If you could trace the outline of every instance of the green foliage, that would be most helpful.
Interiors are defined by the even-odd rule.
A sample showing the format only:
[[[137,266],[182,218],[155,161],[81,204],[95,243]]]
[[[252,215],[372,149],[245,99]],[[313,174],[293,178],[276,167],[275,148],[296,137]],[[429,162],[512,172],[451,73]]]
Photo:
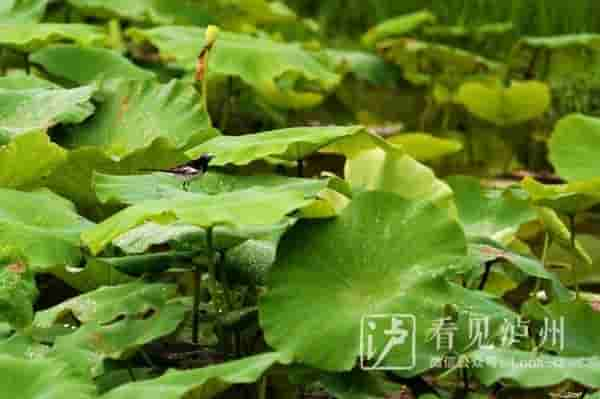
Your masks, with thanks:
[[[443,316],[445,304],[451,303],[458,307],[458,312],[466,317],[469,311],[503,317],[512,317],[509,310],[490,301],[483,295],[463,289],[444,280],[442,276],[451,271],[457,260],[466,255],[466,240],[458,224],[450,219],[446,213],[425,201],[405,200],[392,193],[371,192],[357,195],[339,218],[326,223],[300,222],[282,240],[279,259],[268,279],[269,292],[260,301],[261,321],[268,343],[291,358],[318,368],[333,371],[352,370],[359,354],[360,331],[356,328],[365,314],[414,314],[418,325]],[[430,357],[436,353],[435,343],[428,340],[427,331],[415,329],[418,356],[412,373],[423,372],[431,367]],[[308,260],[298,242],[303,242],[320,254],[319,258]],[[407,351],[398,350],[383,362],[394,362],[410,355]],[[290,297],[289,292],[299,293]],[[340,352],[340,345],[346,349]]]
[[[586,117],[582,115],[572,115],[563,119],[557,124],[550,143],[550,159],[561,176],[570,181],[582,181],[595,179],[598,176],[596,171],[598,162],[597,149],[600,145],[600,121],[594,118]]]
[[[0,100],[2,104],[0,111],[2,122],[0,126],[0,144],[5,144],[14,136],[38,130],[45,130],[59,123],[80,123],[90,116],[94,111],[94,106],[88,102],[96,90],[96,86],[85,86],[75,89],[36,89],[14,90],[0,89]]]
[[[551,100],[550,92],[547,86],[539,82],[531,81],[526,83],[512,82],[508,88],[503,87],[498,83],[489,87],[477,82],[466,83],[460,87],[455,100],[464,105],[471,113],[484,120],[503,126],[519,124],[542,116],[550,106]]]
[[[71,45],[59,45],[44,48],[30,55],[31,62],[39,65],[52,76],[59,77],[78,84],[87,84],[92,82],[120,78],[135,80],[153,79],[154,74],[144,69],[137,67],[126,58],[113,51],[107,49],[82,47]],[[65,61],[70,59],[78,59],[77,65]]]
[[[46,23],[38,24],[28,23],[24,24],[13,23],[0,25],[0,47],[13,49],[25,52],[32,52],[53,43],[60,42],[74,42],[83,46],[102,45],[106,39],[106,35],[103,29],[94,25],[78,24],[62,24]]]
[[[3,396],[30,399],[105,399],[313,398],[370,399],[392,397],[485,399],[491,397],[597,396],[600,315],[599,238],[600,175],[598,171],[600,98],[600,25],[592,18],[600,9],[588,0],[435,1],[314,0],[132,0],[0,0],[0,389]],[[378,370],[405,364],[414,359],[412,368]]]
[[[321,104],[326,93],[334,89],[339,83],[340,77],[326,68],[310,53],[297,44],[291,43],[281,43],[270,39],[243,34],[224,32],[220,32],[212,52],[208,60],[208,69],[209,73],[225,76],[239,77],[242,81],[254,89],[271,105],[288,108],[306,108]],[[195,70],[198,56],[204,45],[205,29],[175,26],[166,26],[148,30],[132,29],[127,32],[138,43],[148,42],[159,49],[159,55],[164,62],[189,71]]]
[[[0,233],[4,248],[12,253],[24,262],[26,266],[36,270],[42,270],[59,265],[78,266],[82,257],[80,246],[80,234],[94,225],[76,213],[73,204],[47,190],[43,190],[30,193],[6,189],[0,189],[0,223],[3,227]]]
[[[157,141],[161,141],[177,149],[185,149],[215,136],[215,132],[210,128],[210,119],[203,107],[199,96],[190,88],[175,80],[165,85],[159,84],[149,80],[143,81],[122,81],[113,89],[108,89],[104,92],[105,98],[95,115],[87,123],[70,128],[60,141],[66,148],[98,147],[113,160],[121,160],[142,149],[150,147]]]

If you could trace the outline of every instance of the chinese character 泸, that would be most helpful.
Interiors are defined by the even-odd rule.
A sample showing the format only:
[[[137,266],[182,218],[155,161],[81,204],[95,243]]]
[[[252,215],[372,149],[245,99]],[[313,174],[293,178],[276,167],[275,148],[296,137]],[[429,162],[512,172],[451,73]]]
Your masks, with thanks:
[[[530,337],[529,328],[529,321],[523,320],[520,316],[515,320],[505,319],[503,324],[502,345],[504,347],[509,347],[522,341],[520,339],[526,339]]]

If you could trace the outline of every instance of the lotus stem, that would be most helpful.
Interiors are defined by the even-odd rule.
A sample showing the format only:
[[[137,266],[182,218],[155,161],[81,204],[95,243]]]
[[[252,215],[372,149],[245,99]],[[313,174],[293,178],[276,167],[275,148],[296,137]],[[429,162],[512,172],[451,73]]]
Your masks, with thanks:
[[[5,62],[3,61],[6,59],[7,55],[7,50],[5,49],[1,49],[0,52],[0,75],[5,76],[7,73],[7,66]]]
[[[194,296],[193,307],[193,314],[192,337],[192,341],[195,345],[199,343],[199,336],[198,327],[199,321],[200,289],[201,271],[199,265],[195,265],[194,275],[193,298]]]
[[[576,241],[576,218],[574,214],[569,216],[570,224],[570,235],[571,241],[570,239],[572,253],[573,257],[572,272],[576,293],[576,300],[579,299],[580,290],[578,276],[576,268],[577,264]]]
[[[305,160],[301,159],[297,161],[297,176],[301,178],[304,177],[304,161]]]
[[[233,310],[233,302],[231,293],[231,289],[229,281],[226,270],[223,266],[225,257],[225,253],[222,252],[219,257],[219,269],[224,295],[226,310],[229,311]]]
[[[545,231],[544,238],[544,243],[542,252],[541,257],[541,262],[544,269],[546,269],[547,254],[550,246],[551,244],[551,237],[549,233]],[[537,295],[538,291],[540,290],[541,286],[542,279],[538,277],[537,279],[536,277],[536,284],[533,293],[533,295]]]
[[[258,396],[257,394],[258,399],[267,399],[267,385],[268,381],[266,376],[263,376],[260,380],[258,384]]]
[[[26,73],[29,75],[31,72],[31,65],[29,61],[29,56],[27,53],[23,53],[23,57],[25,68]]]
[[[213,25],[207,27],[205,34],[205,45],[199,55],[196,70],[196,80],[201,82],[203,101],[203,105],[206,112],[208,112],[208,68],[210,52],[216,41],[219,32],[219,28]]]
[[[483,291],[488,280],[493,266],[496,261],[496,259],[485,262],[485,270],[479,285],[478,290]]]
[[[111,19],[108,24],[108,29],[110,42],[110,46],[121,53],[125,51],[125,43],[124,43],[122,30],[120,22],[118,19]]]
[[[130,362],[128,362],[127,367],[128,373],[131,381],[134,382],[136,381],[136,378],[132,367]]]
[[[194,275],[193,298],[194,296],[193,309],[192,343],[199,344],[199,334],[198,327],[200,315],[199,309],[200,301],[200,285],[202,272],[200,266],[201,265],[195,265]],[[208,258],[208,267],[211,278],[216,279],[216,267],[214,259],[213,232],[213,226],[207,228],[206,235],[206,239]]]

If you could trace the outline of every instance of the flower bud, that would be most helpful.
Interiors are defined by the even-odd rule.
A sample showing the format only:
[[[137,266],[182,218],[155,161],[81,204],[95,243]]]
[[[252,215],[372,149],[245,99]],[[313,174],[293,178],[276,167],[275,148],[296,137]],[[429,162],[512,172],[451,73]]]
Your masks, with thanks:
[[[209,25],[206,30],[205,36],[206,44],[204,44],[208,47],[213,45],[217,38],[219,32],[219,28],[218,27],[213,25]]]

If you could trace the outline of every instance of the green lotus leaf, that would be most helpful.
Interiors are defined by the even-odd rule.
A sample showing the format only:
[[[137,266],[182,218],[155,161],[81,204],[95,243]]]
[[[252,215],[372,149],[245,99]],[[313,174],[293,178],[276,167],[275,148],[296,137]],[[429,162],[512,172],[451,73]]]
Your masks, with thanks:
[[[177,293],[177,286],[168,284],[150,284],[139,281],[120,285],[101,287],[91,292],[75,297],[49,309],[36,313],[34,325],[41,328],[48,328],[57,323],[74,318],[79,322],[85,324],[94,322],[102,325],[107,324],[121,318],[138,319],[152,312],[159,313],[169,300],[175,297]]]
[[[383,41],[378,47],[379,51],[383,54],[385,58],[402,66],[405,78],[415,85],[429,85],[446,80],[446,84],[457,87],[468,77],[493,75],[498,73],[501,69],[501,65],[474,53],[459,49],[442,45],[406,38]]]
[[[548,331],[542,346],[544,350],[557,352],[564,357],[586,357],[593,353],[597,353],[600,349],[600,338],[595,332],[596,326],[600,321],[600,314],[587,303],[582,301],[570,301],[564,302],[555,301],[545,306],[537,304],[528,309],[524,310],[526,316],[537,322],[541,337],[544,337],[543,328],[556,328],[556,332],[562,328],[561,334],[556,333],[554,341],[552,337],[552,331]],[[551,323],[556,323],[555,327]]]
[[[141,148],[123,159],[116,160],[99,147],[83,147],[68,152],[67,161],[58,166],[48,178],[47,183],[52,190],[74,201],[82,213],[92,215],[100,220],[107,216],[100,207],[100,202],[92,185],[94,173],[98,172],[108,174],[134,174],[152,170],[167,170],[176,166],[184,164],[190,161],[174,144],[169,138],[163,137],[155,140],[147,147]],[[136,146],[141,144],[142,137],[130,136]]]
[[[59,146],[53,143],[45,132],[34,132],[18,135],[12,141],[5,145],[0,147],[0,187],[18,189],[38,186],[59,166],[66,161],[67,157],[66,151]]]
[[[391,193],[365,192],[357,195],[339,218],[328,221],[301,221],[283,237],[278,253],[278,258],[267,279],[268,292],[259,300],[260,320],[267,343],[289,358],[326,371],[345,371],[353,369],[359,355],[361,320],[365,316],[387,314],[414,314],[418,328],[414,329],[416,348],[416,364],[412,370],[398,373],[414,375],[430,368],[432,357],[438,355],[434,342],[428,339],[428,330],[434,321],[444,317],[446,305],[455,306],[461,316],[470,312],[512,319],[511,312],[490,300],[486,294],[467,290],[446,281],[442,276],[456,268],[467,253],[465,236],[458,224],[450,219],[446,212],[425,201],[409,201]],[[410,345],[397,347],[381,362],[381,366],[410,363]],[[319,256],[307,258],[306,247]],[[385,337],[381,331],[375,333],[375,340]]]
[[[549,108],[551,104],[551,94],[550,89],[545,83],[534,81],[520,82],[512,81],[509,87],[505,87],[499,82],[488,84],[477,82],[466,82],[459,89],[454,100],[465,106],[469,112],[481,119],[502,126],[514,125],[541,117]]]
[[[181,371],[172,370],[160,377],[146,381],[130,383],[119,387],[102,396],[103,399],[127,399],[141,397],[152,399],[181,399],[187,397],[192,397],[196,399],[208,399],[213,398],[235,384],[248,384],[256,382],[260,377],[274,365],[285,361],[279,353],[266,353],[213,366],[193,370]]]
[[[176,175],[164,173],[157,173],[149,175],[116,176],[96,174],[94,183],[98,198],[103,202],[132,205],[149,200],[165,200],[192,193],[215,195],[230,192],[255,188],[264,188],[279,191],[297,191],[303,193],[306,198],[318,199],[302,210],[301,216],[309,218],[323,218],[335,216],[347,203],[347,197],[329,188],[331,179],[313,179],[293,178],[275,175],[237,176],[214,172],[209,172],[198,178],[182,179]],[[229,249],[232,241],[236,241],[241,238],[264,234],[264,228],[238,229],[220,227],[216,233],[215,245],[223,244]],[[183,234],[198,238],[203,235],[203,231],[191,226],[185,227],[180,224],[175,224],[187,232],[182,231]],[[168,227],[162,226],[158,229],[176,232]],[[188,231],[191,227],[198,231]]]
[[[128,318],[108,324],[102,324],[95,320],[87,323],[71,334],[62,336],[57,339],[53,348],[49,355],[65,361],[70,364],[77,370],[89,378],[96,378],[105,372],[103,362],[108,359],[118,360],[126,359],[132,355],[142,346],[159,338],[172,334],[183,320],[188,308],[180,303],[166,304],[139,318]]]
[[[569,229],[553,209],[546,207],[537,207],[538,216],[540,221],[554,243],[558,244],[563,249],[571,251],[572,249],[572,237]],[[589,265],[590,265],[594,262],[583,245],[576,238],[575,243],[575,253],[582,261]]]
[[[591,208],[600,203],[600,178],[592,180],[565,184],[553,185],[549,185],[538,182],[532,178],[526,177],[521,183],[522,187],[529,195],[535,204],[542,206],[551,208],[559,212],[569,215],[575,215]]]
[[[145,81],[123,81],[107,93],[105,100],[99,107],[94,117],[85,123],[69,129],[60,142],[69,149],[90,146],[98,147],[114,160],[119,161],[142,149],[150,147],[156,140],[163,139],[170,143],[174,148],[183,150],[213,137],[217,134],[211,127],[210,118],[204,109],[201,99],[194,89],[176,80],[164,85],[149,80]]]
[[[464,176],[455,176],[446,180],[454,192],[456,205],[458,209],[459,218],[469,238],[486,238],[505,243],[511,242],[521,226],[538,218],[537,214],[534,209],[526,199],[520,198],[514,190],[483,189],[478,179]]]
[[[56,89],[61,87],[58,85],[32,74],[28,74],[24,71],[16,70],[5,76],[0,77],[0,89],[9,90],[45,89]]]
[[[208,74],[238,77],[248,85],[256,90],[268,104],[283,108],[304,108],[316,106],[322,102],[325,94],[333,90],[340,83],[340,77],[325,67],[317,58],[297,44],[282,43],[247,35],[227,32],[220,32],[217,40],[210,54],[208,64]],[[139,44],[149,42],[159,50],[161,59],[167,63],[193,72],[196,68],[199,54],[204,45],[205,28],[166,26],[147,30],[133,28],[128,31],[128,35]]]
[[[122,78],[133,80],[140,80],[153,79],[156,74],[136,66],[130,61],[117,52],[107,49],[83,47],[72,45],[58,45],[44,48],[30,55],[30,62],[39,65],[52,76],[59,77],[80,84],[87,84],[95,81]],[[77,59],[77,64],[71,61]]]
[[[233,175],[210,171],[198,178],[193,179],[189,182],[188,189],[193,192],[201,192],[213,195],[258,187],[273,189],[278,189],[283,191],[292,190],[301,191],[308,197],[314,197],[321,191],[329,187],[333,187],[332,178],[327,177],[320,179],[314,179],[298,178],[275,175],[266,175],[262,174],[246,176]]]
[[[133,0],[125,2],[114,0],[68,0],[68,3],[84,14],[94,17],[119,18],[137,22],[164,24],[182,22],[178,16],[182,16],[187,13],[190,21],[198,22],[201,24],[205,24],[211,21],[205,6],[199,3],[191,3],[183,1],[139,0]]]
[[[546,49],[554,49],[578,47],[589,48],[600,48],[600,35],[594,34],[574,34],[570,35],[560,35],[544,37],[525,37],[520,40],[518,46],[523,47]]]
[[[42,23],[38,24],[30,23],[16,23],[12,20],[10,24],[0,24],[0,47],[8,48],[23,52],[33,52],[50,44],[60,42],[73,42],[85,46],[103,45],[106,39],[106,34],[102,28],[93,25],[70,23],[72,24],[48,23]]]
[[[561,300],[570,300],[571,294],[561,282],[557,275],[546,270],[545,266],[536,258],[521,254],[507,248],[491,240],[483,240],[475,240],[469,244],[469,254],[473,255],[476,261],[473,266],[481,269],[483,265],[490,262],[505,261],[515,266],[527,275],[550,281],[555,295]]]
[[[549,144],[550,152],[550,160],[557,170],[560,176],[570,181],[584,181],[600,178],[598,154],[597,149],[600,148],[600,119],[586,116],[579,114],[574,114],[566,117],[560,120],[556,126]]]
[[[462,143],[455,140],[435,137],[431,135],[423,133],[406,133],[389,138],[388,142],[402,147],[408,155],[419,161],[428,161],[441,158],[461,151],[463,147]]]
[[[579,256],[585,264],[577,263],[574,265],[577,271],[578,284],[584,286],[600,284],[600,250],[600,239],[593,235],[587,234],[577,234],[577,243],[582,253],[587,256],[584,257],[578,253]],[[564,283],[569,286],[575,286],[574,276],[571,269],[573,266],[573,256],[569,241],[561,244],[557,242],[549,247],[547,258],[547,264],[554,269]]]
[[[225,254],[224,261],[224,266],[227,270],[231,280],[247,284],[264,284],[269,271],[276,260],[279,241],[285,230],[274,232],[271,236],[248,240],[235,247],[230,247]]]
[[[34,271],[44,270],[59,265],[78,265],[82,259],[80,244],[80,234],[87,229],[91,228],[93,224],[76,213],[73,205],[68,201],[47,190],[43,190],[35,192],[23,192],[0,188],[0,246],[14,250],[21,259]]]
[[[180,223],[162,224],[150,222],[142,225],[127,232],[113,240],[112,244],[122,250],[127,254],[142,254],[147,251],[153,246],[161,245],[179,241],[205,241],[206,237],[205,230],[195,226]]]
[[[127,254],[141,254],[147,251],[152,247],[167,244],[172,244],[177,248],[183,250],[191,247],[200,250],[205,247],[207,238],[205,229],[191,225],[180,223],[158,224],[160,223],[149,222],[127,232],[113,240],[112,245],[121,249]],[[227,250],[249,239],[258,239],[270,236],[275,233],[285,231],[293,222],[293,218],[274,225],[260,226],[248,226],[237,228],[226,226],[216,226],[213,231],[213,247],[222,250]]]
[[[113,203],[127,205],[131,205],[149,200],[160,199],[167,199],[184,194],[187,190],[184,189],[186,180],[174,174],[158,172],[146,175],[125,175],[121,176],[98,173],[94,173],[92,183],[98,199],[103,203]]]
[[[384,39],[388,39],[392,37],[401,37],[413,34],[413,33],[437,22],[437,17],[427,10],[417,12],[401,16],[387,20],[372,28],[362,37],[362,43],[368,46],[372,46]]]
[[[37,342],[29,335],[17,332],[5,339],[0,338],[0,354],[22,359],[28,359],[28,360],[45,358],[50,348],[47,346]]]
[[[459,23],[456,25],[439,25],[426,26],[420,36],[431,42],[457,47],[465,50],[474,52],[494,60],[502,60],[507,59],[514,45],[515,39],[517,35],[516,28],[517,28],[513,22],[491,22],[480,24]]]
[[[68,0],[68,2],[84,14],[94,17],[120,18],[136,22],[149,23],[163,25],[196,25],[205,26],[211,23],[225,24],[226,26],[237,27],[242,21],[247,24],[258,23],[268,23],[293,21],[296,17],[294,13],[286,7],[279,7],[265,0],[211,0],[200,2],[192,2],[180,0],[133,0],[126,2],[115,0]]]
[[[456,25],[450,26],[440,25],[428,26],[423,29],[423,36],[437,42],[441,41],[443,42],[448,40],[452,41],[457,39],[479,41],[490,40],[496,38],[503,38],[513,33],[515,29],[513,22],[500,22],[480,25]]]
[[[354,189],[359,190],[382,191],[395,193],[403,198],[418,200],[428,200],[447,210],[451,214],[457,212],[452,201],[452,191],[446,183],[436,177],[433,170],[417,161],[402,151],[391,149],[385,151],[381,149],[366,151],[346,162],[345,173],[346,178]]]
[[[230,175],[223,173],[210,171],[199,177],[185,178],[169,173],[155,173],[147,175],[131,175],[121,176],[96,173],[93,182],[98,198],[103,202],[111,202],[121,204],[131,205],[150,200],[167,199],[186,194],[186,192],[214,195],[260,187],[285,191],[290,190],[301,191],[308,197],[315,197],[322,190],[328,187],[329,179],[309,179],[288,177],[277,175],[256,175],[246,176]]]
[[[506,381],[517,384],[523,388],[533,388],[554,386],[568,380],[577,382],[589,387],[598,387],[600,383],[600,359],[596,357],[590,357],[572,358],[548,355],[547,354],[499,348],[489,349],[483,349],[469,354],[469,359],[479,366],[472,368],[474,374],[484,385],[489,386],[497,382]]]
[[[70,89],[32,89],[16,90],[0,89],[0,144],[4,144],[14,136],[38,130],[45,130],[60,123],[80,123],[90,116],[94,111],[94,107],[89,101],[97,89],[94,85]]]
[[[200,251],[164,251],[155,253],[135,255],[131,255],[107,258],[108,257],[96,258],[96,261],[101,262],[112,267],[118,271],[129,276],[141,276],[147,273],[160,273],[175,267],[189,266],[190,262]]]
[[[94,254],[98,253],[116,238],[129,231],[149,221],[156,221],[179,222],[205,228],[221,225],[236,227],[249,226],[263,226],[277,224],[288,214],[311,204],[313,200],[307,199],[303,192],[290,190],[288,191],[260,189],[247,189],[219,195],[211,195],[192,193],[165,200],[149,200],[130,207],[109,218],[92,230],[82,235],[83,241],[91,250]]]
[[[261,160],[271,157],[288,161],[295,161],[300,160],[343,139],[351,140],[355,136],[365,135],[364,127],[356,126],[349,127],[302,127],[277,130],[242,136],[223,136],[214,138],[186,152],[189,158],[196,159],[202,155],[208,153],[215,156],[211,162],[212,166],[224,166],[229,164],[240,165],[246,165],[257,160]]]
[[[8,1],[3,1],[0,7],[0,24],[9,23],[30,23],[39,22],[42,18],[46,10],[49,0],[12,0]]]
[[[104,286],[109,286],[128,283],[135,281],[132,277],[125,275],[106,263],[101,262],[98,258],[94,258],[88,257],[86,261],[85,267],[81,268],[67,267],[61,266],[50,269],[50,273],[64,282],[71,287],[81,292],[89,292]]]
[[[73,399],[91,399],[96,397],[96,387],[86,379],[75,375],[65,363],[51,359],[21,359],[14,357],[0,354],[0,383],[4,395],[26,399],[62,399],[66,398]]]
[[[598,64],[598,59],[595,55],[600,45],[600,35],[592,34],[575,34],[559,36],[522,38],[513,49],[510,68],[512,74],[524,79],[530,79],[534,77],[539,80],[547,81],[552,86],[554,103],[553,107],[559,115],[566,115],[573,112],[581,112],[592,113],[596,107],[594,103],[592,94],[599,85],[598,75],[594,73]],[[589,56],[582,56],[582,54],[589,54]]]
[[[38,296],[38,292],[32,271],[23,263],[16,262],[0,265],[0,320],[7,322],[18,328],[24,328],[30,325],[33,320],[34,311],[33,305]]]
[[[398,68],[385,62],[382,58],[370,53],[357,51],[350,51],[333,49],[329,49],[324,52],[331,61],[335,70],[348,71],[358,78],[374,85],[385,86],[393,86],[400,79],[401,74]]]

